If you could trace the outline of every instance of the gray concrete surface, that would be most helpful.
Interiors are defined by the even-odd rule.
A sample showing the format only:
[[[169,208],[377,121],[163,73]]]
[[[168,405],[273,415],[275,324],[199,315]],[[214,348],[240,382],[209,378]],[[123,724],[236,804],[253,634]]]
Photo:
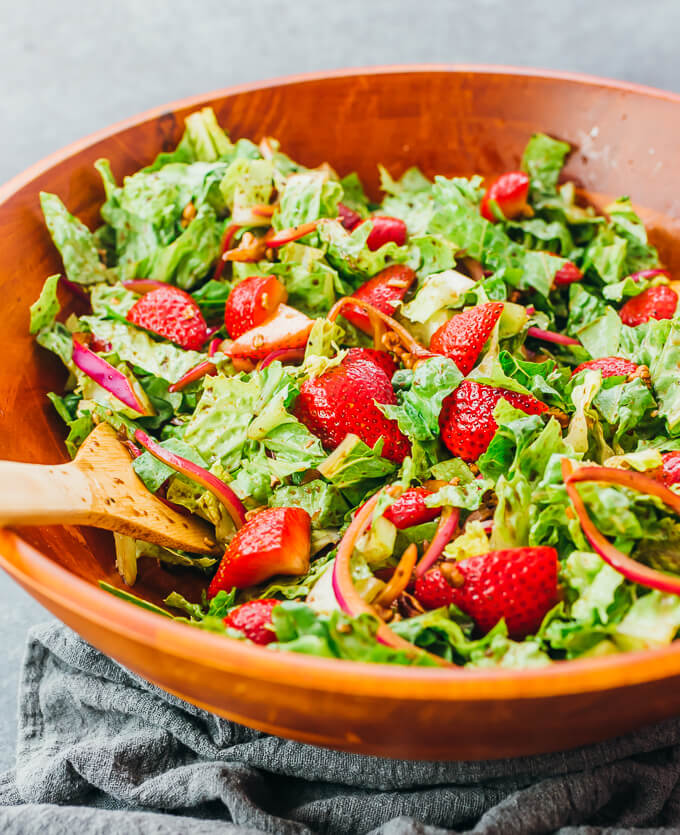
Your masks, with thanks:
[[[562,69],[613,77],[680,91],[680,52],[677,41],[680,7],[678,0],[572,0],[552,3],[548,0],[337,0],[252,0],[246,3],[229,0],[197,0],[182,4],[165,0],[119,0],[109,3],[87,3],[76,0],[24,0],[20,3],[0,0],[0,42],[3,48],[0,81],[0,183],[38,159],[84,135],[144,109],[180,97],[234,84],[286,74],[349,66],[420,62],[498,63]],[[6,577],[0,576],[0,628],[3,638],[0,665],[0,769],[12,763],[18,671],[27,627],[49,616]]]

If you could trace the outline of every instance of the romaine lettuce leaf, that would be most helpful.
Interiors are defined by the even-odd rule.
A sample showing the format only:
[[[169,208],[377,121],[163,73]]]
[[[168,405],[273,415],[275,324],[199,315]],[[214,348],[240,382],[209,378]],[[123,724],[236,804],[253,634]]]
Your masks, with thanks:
[[[30,325],[29,329],[31,334],[35,334],[43,328],[50,328],[54,323],[55,319],[61,308],[57,296],[57,290],[60,276],[58,274],[50,276],[46,279],[38,299],[30,306]]]
[[[410,247],[400,247],[392,241],[373,251],[369,250],[366,243],[371,230],[370,223],[359,225],[349,234],[338,221],[328,219],[322,221],[317,228],[319,236],[326,249],[326,257],[329,263],[342,275],[359,284],[376,274],[392,263],[404,263],[413,259]]]
[[[531,186],[531,196],[534,200],[544,195],[551,195],[555,193],[560,173],[566,157],[571,150],[569,144],[552,138],[542,133],[536,133],[531,138],[525,148],[522,159],[521,168],[530,176]]]
[[[328,175],[321,171],[307,171],[289,177],[280,195],[279,209],[272,218],[273,227],[278,230],[292,227],[321,218],[336,218],[338,214],[338,204],[343,196],[343,187],[339,182],[328,179]]]
[[[40,200],[42,209],[48,229],[55,245],[61,254],[66,275],[69,280],[78,284],[87,285],[114,280],[114,273],[102,263],[94,237],[85,225],[69,213],[60,199],[54,194],[40,192]]]

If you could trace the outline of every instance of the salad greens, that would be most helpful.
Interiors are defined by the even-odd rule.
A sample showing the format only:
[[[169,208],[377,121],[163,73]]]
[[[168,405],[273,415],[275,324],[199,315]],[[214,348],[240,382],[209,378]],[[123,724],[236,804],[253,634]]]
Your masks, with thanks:
[[[680,596],[638,584],[613,568],[591,545],[566,491],[562,461],[588,462],[661,479],[668,457],[680,452],[680,321],[677,313],[632,324],[619,313],[626,303],[670,282],[629,198],[623,196],[598,215],[561,176],[570,145],[539,133],[529,139],[521,164],[527,192],[518,211],[479,176],[429,179],[415,167],[396,177],[380,166],[382,202],[373,203],[355,173],[341,177],[326,165],[311,169],[286,157],[274,140],[232,142],[209,107],[189,116],[179,146],[118,183],[105,159],[96,164],[106,192],[101,226],[92,232],[53,194],[40,195],[46,225],[62,258],[65,279],[84,290],[90,304],[77,315],[62,316],[57,295],[60,276],[49,276],[30,312],[30,331],[41,346],[59,356],[69,373],[62,391],[47,395],[67,428],[66,447],[72,457],[98,422],[108,422],[131,445],[140,429],[154,436],[162,448],[203,468],[228,485],[249,515],[266,508],[302,508],[311,519],[309,570],[290,576],[272,571],[266,581],[190,601],[173,592],[162,610],[117,587],[108,590],[156,612],[243,641],[247,634],[224,620],[247,600],[275,600],[269,624],[269,650],[392,664],[436,664],[438,658],[462,666],[518,668],[669,644],[680,631]],[[373,338],[348,318],[327,316],[337,302],[396,264],[410,271],[414,281],[385,312],[424,348],[421,357],[385,341],[396,361],[392,402],[375,402],[380,414],[405,438],[409,453],[400,460],[388,455],[386,437],[368,444],[359,426],[331,447],[298,408],[306,384],[342,369],[351,349],[372,348]],[[559,588],[541,622],[528,634],[516,635],[503,617],[486,630],[462,604],[425,605],[413,580],[385,603],[395,570],[414,543],[420,560],[449,517],[456,529],[441,545],[436,566],[455,572],[470,560],[504,549],[554,548]],[[680,574],[680,524],[669,507],[649,492],[588,482],[577,488],[597,529],[621,552],[670,576]],[[236,356],[225,325],[225,308],[235,287],[251,276],[274,276],[285,289],[286,303],[314,321],[299,355]],[[148,490],[211,522],[225,547],[237,535],[234,520],[213,493],[147,450],[132,465]],[[424,486],[426,516],[400,526],[389,513],[397,495],[382,493],[370,526],[355,543],[350,572],[356,589],[373,610],[349,612],[334,586],[338,545],[360,505],[390,484],[398,492]],[[198,308],[213,341],[191,349],[130,318],[145,291],[140,278],[183,290]],[[490,442],[475,457],[453,454],[443,432],[454,398],[468,384],[504,390],[492,409]],[[447,351],[427,351],[431,338],[459,314],[496,302],[503,309],[467,375]],[[148,414],[137,413],[73,363],[74,339],[124,375],[149,405]],[[134,559],[156,559],[179,580],[187,567],[211,578],[217,560],[137,542]],[[406,233],[374,243],[379,218],[401,221]],[[614,373],[590,361],[628,360],[634,372]],[[397,640],[390,647],[375,637],[386,622]],[[267,242],[303,224],[308,225],[275,248]],[[184,380],[207,360],[210,373]],[[533,413],[520,405],[527,400],[545,405]]]

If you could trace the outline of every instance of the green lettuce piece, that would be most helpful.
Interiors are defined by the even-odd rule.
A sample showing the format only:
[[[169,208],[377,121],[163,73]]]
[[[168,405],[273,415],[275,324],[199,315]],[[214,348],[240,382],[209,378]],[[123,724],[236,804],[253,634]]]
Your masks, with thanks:
[[[219,561],[215,558],[207,557],[203,557],[183,551],[166,548],[150,543],[139,540],[136,543],[136,559],[147,557],[169,565],[178,565],[187,568],[198,569],[204,571],[215,565]]]
[[[557,366],[554,360],[548,360],[538,363],[520,359],[507,351],[503,350],[499,355],[499,363],[505,375],[514,380],[543,402],[565,411],[569,410],[570,406],[566,401],[564,389],[569,379],[569,372]]]
[[[335,301],[339,278],[335,270],[323,261],[314,259],[311,263],[303,264],[291,262],[273,264],[268,272],[280,278],[288,293],[288,304],[302,311],[311,317],[325,316]]]
[[[627,274],[659,266],[658,251],[648,243],[647,232],[644,225],[634,210],[629,198],[621,198],[605,208],[605,213],[609,215],[614,232],[626,241],[626,247],[624,271]]]
[[[581,329],[577,335],[583,346],[593,358],[598,358],[616,355],[619,347],[621,330],[623,326],[620,318],[616,310],[610,306],[606,306],[601,317]]]
[[[147,256],[133,265],[132,274],[125,277],[150,277],[156,280],[175,284],[184,290],[191,290],[208,272],[219,256],[223,232],[223,223],[217,219],[215,212],[208,206],[203,206],[198,211],[197,215],[180,235],[170,244],[155,249]]]
[[[420,251],[420,265],[418,269],[418,275],[425,277],[444,271],[455,270],[456,264],[456,255],[458,251],[456,245],[441,235],[420,235],[410,237],[410,244]]]
[[[400,179],[395,181],[384,166],[378,165],[380,177],[380,187],[386,194],[398,197],[413,196],[422,193],[429,193],[432,185],[431,181],[424,176],[418,167],[413,166],[406,170]]]
[[[617,626],[613,633],[613,639],[619,648],[626,651],[655,648],[672,643],[680,627],[680,597],[654,590],[637,599]]]
[[[54,322],[50,327],[44,327],[39,330],[36,335],[36,342],[42,347],[56,354],[69,369],[72,369],[71,362],[73,347],[73,342],[71,332],[62,324],[58,322]]]
[[[80,319],[100,340],[111,344],[111,352],[117,355],[120,359],[140,368],[150,374],[172,383],[176,381],[192,368],[205,359],[205,355],[192,351],[182,349],[166,341],[156,341],[144,331],[116,320],[98,318],[94,316],[85,316]]]
[[[555,274],[565,263],[565,259],[546,252],[528,250],[510,239],[500,224],[491,223],[480,215],[478,204],[482,193],[480,177],[474,177],[469,180],[461,178],[448,179],[437,176],[433,190],[436,209],[428,228],[429,232],[445,235],[469,256],[481,261],[483,265],[496,273],[512,286],[522,290],[534,290],[547,297],[552,287]]]
[[[648,324],[647,332],[649,336],[642,348],[641,354],[648,362],[653,387],[658,403],[660,415],[666,419],[668,430],[672,435],[680,433],[680,388],[677,384],[678,372],[680,365],[680,323],[676,320],[665,320],[669,325],[660,327]],[[666,337],[655,358],[647,348],[657,344],[665,333]]]
[[[560,173],[567,155],[571,150],[569,144],[552,138],[542,133],[537,133],[532,136],[524,150],[521,167],[529,176],[531,181],[531,199],[537,199],[544,195],[551,195],[555,193]]]
[[[559,220],[547,221],[539,217],[535,217],[525,220],[509,222],[505,226],[513,240],[518,240],[525,248],[545,250],[568,257],[574,249],[574,242],[566,222]]]
[[[373,251],[369,250],[366,243],[371,230],[370,223],[360,224],[349,234],[337,220],[324,219],[317,228],[318,234],[326,250],[326,257],[329,263],[342,275],[354,280],[358,284],[375,275],[391,263],[405,263],[412,257],[410,247],[400,247],[392,241]]]
[[[424,500],[428,507],[438,507],[449,506],[469,510],[475,510],[479,508],[485,494],[494,487],[494,482],[489,479],[474,479],[468,482],[455,485],[446,485]]]
[[[126,315],[138,299],[138,295],[119,284],[113,285],[99,284],[93,287],[90,292],[90,301],[92,309],[94,315],[104,318],[114,318],[125,319]]]
[[[61,254],[66,275],[70,281],[84,285],[113,280],[114,274],[101,261],[97,245],[92,234],[84,224],[69,213],[60,199],[54,194],[40,192],[41,206],[49,232],[55,245]]]
[[[151,173],[170,163],[180,162],[187,163],[199,161],[206,162],[214,162],[231,150],[233,146],[224,130],[219,126],[213,108],[206,107],[189,115],[185,120],[185,129],[182,137],[175,151],[160,153],[152,165],[141,170],[147,173]]]
[[[35,334],[42,329],[51,327],[61,308],[57,296],[57,290],[60,276],[57,274],[47,278],[44,284],[39,297],[30,308],[30,333]]]
[[[381,438],[372,449],[355,435],[350,434],[345,439],[322,463],[318,468],[322,475],[339,489],[344,490],[355,485],[366,481],[383,480],[396,470],[396,465],[380,455],[382,448]]]
[[[236,216],[238,210],[257,205],[269,203],[274,186],[274,164],[269,160],[238,157],[231,162],[225,172],[220,182],[219,188],[224,204],[235,216],[234,221],[239,222]]]
[[[69,455],[74,458],[80,446],[95,427],[91,414],[87,412],[79,413],[76,408],[81,399],[73,395],[60,396],[53,393],[47,393],[48,398],[61,418],[69,428],[69,433],[65,440],[65,445]],[[73,403],[74,409],[69,408],[69,401]]]
[[[218,374],[205,380],[201,398],[194,413],[186,426],[184,439],[189,445],[193,446],[210,465],[216,460],[229,470],[235,469],[241,459],[247,439],[247,429],[252,419],[255,405],[262,389],[256,374],[249,377],[228,377]]]
[[[527,638],[520,642],[513,641],[505,635],[498,633],[486,645],[475,648],[470,655],[470,660],[466,666],[479,668],[496,667],[511,669],[521,669],[543,667],[551,663],[550,656],[543,650],[542,641]]]
[[[133,468],[149,490],[154,493],[166,482],[169,477],[176,475],[176,471],[146,451],[133,461]],[[160,443],[161,447],[191,461],[201,467],[206,467],[206,461],[190,446],[177,438],[171,438]]]
[[[627,255],[627,243],[626,239],[614,233],[611,228],[603,226],[586,249],[583,258],[583,272],[590,271],[605,284],[611,284],[619,282],[625,274]]]
[[[387,215],[399,218],[405,222],[412,236],[424,235],[427,231],[434,209],[431,195],[432,183],[415,167],[408,169],[398,182],[394,180],[383,166],[379,165],[381,188],[387,194],[380,209]]]
[[[298,486],[292,485],[279,487],[274,492],[270,502],[270,506],[288,507],[299,507],[307,511],[311,518],[313,528],[320,529],[331,527],[340,527],[343,523],[344,517],[350,508],[348,504],[336,487],[320,479],[315,479]]]
[[[459,385],[463,378],[455,363],[449,357],[430,357],[417,365],[415,371],[405,370],[396,373],[393,383],[397,390],[397,405],[378,404],[378,408],[390,419],[397,421],[400,430],[410,438],[420,441],[436,440],[439,436],[439,416],[444,399]]]
[[[204,317],[209,320],[216,319],[223,320],[225,305],[233,286],[228,282],[211,279],[196,290],[191,293],[192,297],[199,306]]]
[[[475,282],[471,279],[454,270],[450,269],[430,275],[421,283],[415,295],[401,310],[402,314],[413,323],[425,323],[438,313],[459,306],[463,303],[466,294],[475,286]],[[439,325],[446,321],[445,317],[439,321]]]
[[[368,215],[369,201],[366,195],[359,177],[356,172],[352,172],[340,180],[340,184],[343,190],[342,194],[341,201],[346,207],[358,213],[362,218]]]
[[[634,440],[632,432],[649,419],[649,413],[658,406],[648,387],[638,377],[630,381],[615,385],[615,378],[607,378],[603,383],[592,402],[602,419],[614,427],[613,442],[623,449],[621,445],[624,441],[629,440],[626,445],[629,449]]]
[[[289,177],[280,195],[279,209],[272,219],[273,227],[279,230],[297,226],[323,217],[334,218],[338,216],[338,204],[343,196],[343,187],[339,182],[328,179],[327,174],[321,171],[307,171]]]
[[[278,642],[269,645],[269,649],[364,662],[430,666],[434,664],[427,656],[414,647],[413,651],[397,650],[378,643],[375,636],[379,623],[372,615],[363,614],[353,619],[336,610],[328,614],[320,614],[303,604],[290,601],[275,607],[272,612],[272,619]]]

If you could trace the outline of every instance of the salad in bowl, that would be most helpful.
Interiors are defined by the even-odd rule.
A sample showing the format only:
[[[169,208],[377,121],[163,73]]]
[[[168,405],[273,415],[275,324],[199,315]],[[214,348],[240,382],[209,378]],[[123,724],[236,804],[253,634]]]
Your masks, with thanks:
[[[58,356],[69,371],[63,391],[47,395],[68,429],[65,446],[72,457],[98,423],[110,423],[130,451],[131,465],[147,489],[178,510],[207,519],[224,551],[220,559],[116,537],[116,563],[125,584],[134,586],[139,560],[157,560],[169,573],[193,569],[206,579],[200,601],[172,593],[162,610],[112,585],[105,588],[168,617],[277,651],[395,664],[524,667],[669,644],[680,628],[680,332],[676,290],[628,197],[597,212],[561,173],[571,147],[542,133],[529,137],[520,166],[495,178],[436,176],[432,182],[414,167],[397,178],[380,166],[382,201],[370,200],[356,174],[339,175],[328,163],[310,169],[288,158],[274,139],[232,141],[208,107],[189,116],[178,148],[119,183],[105,159],[96,164],[106,192],[101,226],[92,233],[54,194],[40,195],[46,224],[63,260],[64,275],[48,276],[29,318],[37,343]],[[61,315],[58,287],[72,294],[77,314]]]

